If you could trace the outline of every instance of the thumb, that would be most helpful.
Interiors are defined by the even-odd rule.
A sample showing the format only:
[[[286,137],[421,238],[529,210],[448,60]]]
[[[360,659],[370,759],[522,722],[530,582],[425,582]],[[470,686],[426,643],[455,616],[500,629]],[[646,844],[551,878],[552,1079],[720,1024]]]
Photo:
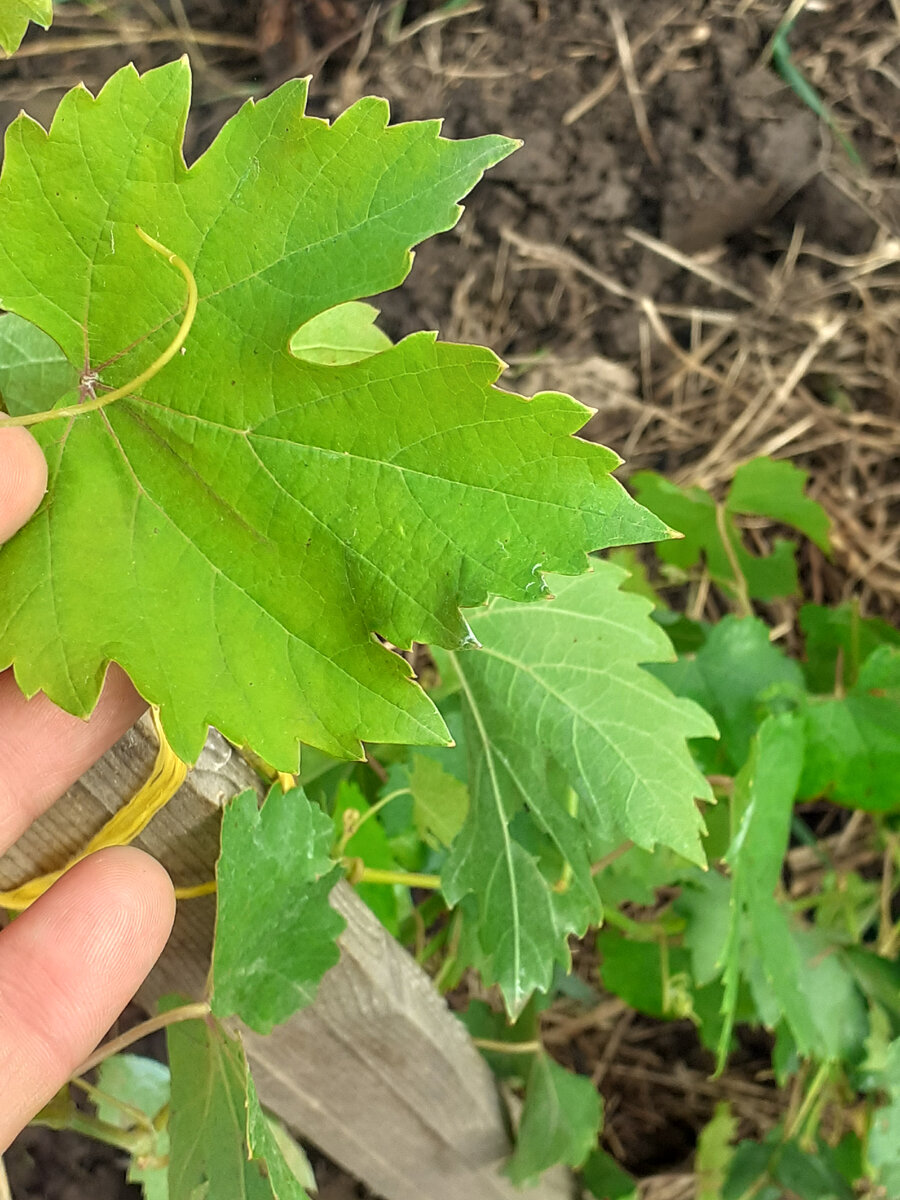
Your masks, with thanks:
[[[0,543],[7,540],[24,525],[39,505],[47,489],[47,465],[39,445],[25,428],[19,427],[4,429],[0,417]]]

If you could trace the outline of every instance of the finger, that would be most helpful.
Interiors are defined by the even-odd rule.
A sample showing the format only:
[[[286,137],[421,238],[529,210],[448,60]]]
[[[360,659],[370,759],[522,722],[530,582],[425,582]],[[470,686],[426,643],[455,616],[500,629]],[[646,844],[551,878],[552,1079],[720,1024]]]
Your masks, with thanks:
[[[46,809],[134,724],[146,707],[121,669],[111,665],[104,689],[93,714],[88,721],[73,717],[55,706],[42,693],[27,701],[16,686],[11,670],[0,674],[0,853],[13,844],[38,815]]]
[[[0,543],[7,540],[23,526],[39,505],[47,489],[47,464],[39,445],[24,427],[4,429],[0,427]]]
[[[90,1052],[134,994],[163,948],[175,916],[172,884],[163,868],[143,852],[128,847],[103,850],[78,864],[0,935],[0,1078],[4,1081],[0,1110],[0,1154],[32,1115],[47,1102]]]

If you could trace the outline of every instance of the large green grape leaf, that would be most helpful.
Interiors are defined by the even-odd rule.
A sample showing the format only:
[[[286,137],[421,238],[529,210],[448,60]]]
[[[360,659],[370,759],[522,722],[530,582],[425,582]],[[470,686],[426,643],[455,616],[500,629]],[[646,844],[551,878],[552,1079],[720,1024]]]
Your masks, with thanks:
[[[212,967],[212,1009],[220,1018],[236,1014],[258,1032],[266,1033],[313,1000],[321,978],[340,958],[336,940],[346,923],[329,904],[329,896],[340,872],[330,856],[333,833],[331,820],[297,788],[285,793],[276,785],[260,809],[253,789],[236,796],[224,809],[221,853],[217,866],[218,904]]]
[[[50,26],[52,19],[52,0],[0,0],[0,48],[8,54],[12,54],[18,49],[31,21],[46,29]]]
[[[307,1200],[307,1195],[286,1160],[260,1104],[240,1039],[231,1036],[219,1022],[211,1018],[174,1023],[167,1031],[171,1081],[169,1200]]]
[[[651,604],[644,597],[618,590],[626,573],[609,563],[597,562],[593,573],[576,579],[552,578],[554,601],[525,606],[499,600],[472,618],[472,629],[484,647],[454,656],[465,702],[471,801],[468,817],[442,873],[442,885],[451,904],[473,891],[478,903],[480,941],[511,1012],[519,1012],[532,990],[549,986],[554,959],[567,961],[566,933],[583,930],[600,912],[590,863],[609,845],[629,839],[646,849],[660,843],[699,863],[704,860],[699,837],[703,825],[694,798],[711,798],[711,789],[690,758],[686,738],[716,735],[713,720],[691,701],[678,699],[638,664],[674,657],[668,638],[650,616]],[[537,835],[546,838],[563,865],[555,881],[543,871],[534,847]]]
[[[493,353],[419,334],[352,364],[302,362],[288,351],[290,339],[306,322],[337,305],[396,286],[410,269],[410,246],[458,220],[458,201],[514,144],[499,136],[454,143],[441,138],[437,121],[389,127],[386,102],[364,98],[331,124],[305,116],[306,82],[290,82],[262,102],[246,104],[190,170],[180,156],[191,79],[184,61],[139,76],[132,67],[115,74],[96,99],[81,87],[64,96],[48,134],[24,115],[8,131],[0,195],[0,303],[48,333],[81,374],[83,394],[127,386],[172,343],[186,304],[183,275],[138,237],[138,225],[184,260],[196,280],[200,302],[183,351],[135,393],[99,410],[34,426],[50,464],[50,493],[36,516],[0,553],[0,669],[12,664],[26,694],[42,690],[66,710],[85,716],[95,704],[108,662],[119,662],[160,713],[175,753],[193,761],[210,722],[281,769],[296,769],[298,739],[340,756],[359,756],[359,740],[436,744],[447,738],[442,722],[401,659],[379,644],[373,633],[400,647],[416,639],[456,647],[468,637],[459,607],[480,605],[490,592],[520,600],[543,594],[542,571],[581,572],[591,548],[663,537],[665,525],[635,504],[611,476],[617,456],[574,438],[586,409],[556,392],[526,400],[494,388],[501,367]]]

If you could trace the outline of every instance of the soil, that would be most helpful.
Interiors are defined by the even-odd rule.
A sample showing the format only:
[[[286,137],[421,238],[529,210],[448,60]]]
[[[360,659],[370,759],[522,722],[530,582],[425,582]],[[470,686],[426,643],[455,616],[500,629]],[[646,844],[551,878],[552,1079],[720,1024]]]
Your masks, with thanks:
[[[195,158],[246,96],[264,94],[289,76],[313,73],[310,111],[331,118],[365,93],[386,95],[398,120],[440,117],[452,138],[498,132],[524,139],[524,146],[478,185],[456,230],[422,246],[404,288],[380,298],[384,327],[395,338],[420,327],[489,345],[512,365],[506,380],[525,391],[562,386],[597,410],[584,434],[615,446],[633,467],[653,466],[680,481],[721,488],[739,462],[760,452],[793,459],[812,470],[811,488],[835,521],[833,560],[804,548],[804,587],[818,601],[858,596],[864,611],[896,618],[900,609],[900,417],[897,136],[900,125],[900,29],[890,0],[819,0],[800,16],[790,41],[794,61],[822,95],[863,161],[858,167],[829,129],[772,70],[766,49],[786,4],[772,0],[647,0],[618,6],[589,0],[493,0],[459,5],[416,0],[379,6],[352,0],[181,0],[169,7],[145,0],[113,0],[92,12],[71,4],[60,9],[51,34],[31,33],[23,55],[0,67],[0,122],[7,125],[21,106],[47,124],[62,92],[82,79],[93,90],[131,58],[143,70],[186,50],[194,60],[195,102],[187,137],[187,160]],[[598,1029],[573,1033],[558,1055],[600,1081],[607,1098],[608,1147],[642,1176],[682,1170],[718,1096],[760,1094],[743,1115],[746,1132],[758,1135],[776,1118],[781,1102],[767,1081],[768,1047],[753,1044],[716,1093],[692,1026],[634,1020],[619,1028],[620,1016]],[[137,1193],[109,1182],[119,1167],[78,1139],[28,1132],[8,1158],[14,1198],[111,1200]],[[333,1195],[352,1195],[355,1186],[333,1175]]]

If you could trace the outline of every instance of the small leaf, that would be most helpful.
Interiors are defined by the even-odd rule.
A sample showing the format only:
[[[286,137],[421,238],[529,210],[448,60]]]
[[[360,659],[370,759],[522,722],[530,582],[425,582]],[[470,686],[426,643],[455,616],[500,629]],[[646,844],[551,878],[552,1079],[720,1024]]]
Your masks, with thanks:
[[[613,1157],[600,1148],[591,1152],[582,1169],[582,1182],[589,1193],[597,1200],[638,1200],[638,1187],[637,1180],[620,1168]]]
[[[318,1190],[314,1172],[306,1152],[281,1121],[268,1114],[266,1118],[272,1136],[290,1171],[304,1188],[314,1192]]]
[[[128,1054],[118,1054],[104,1061],[98,1069],[97,1088],[108,1096],[116,1098],[139,1110],[146,1116],[148,1126],[170,1100],[170,1072],[168,1066],[155,1060]],[[168,1165],[170,1144],[167,1122],[160,1129],[148,1130],[148,1147],[146,1153],[133,1155],[129,1164],[127,1177],[129,1182],[141,1185],[144,1200],[169,1200]],[[131,1128],[133,1123],[118,1105],[101,1100],[97,1104],[98,1119],[123,1128]]]
[[[463,826],[469,807],[469,795],[467,786],[445,770],[437,760],[421,754],[413,754],[412,759],[413,767],[409,782],[414,804],[414,818],[419,835],[424,838],[433,835],[441,845],[449,846]]]
[[[811,604],[804,605],[799,611],[799,623],[805,638],[804,671],[811,691],[819,693],[832,693],[838,683],[847,689],[856,683],[861,665],[878,646],[886,644],[900,647],[900,630],[877,618],[861,618],[857,603],[850,602],[832,608]],[[841,657],[841,669],[838,673],[839,653]]]
[[[686,951],[676,945],[666,949],[666,974],[663,969],[663,953],[658,940],[638,941],[627,938],[617,930],[603,928],[597,936],[597,947],[601,955],[600,980],[604,990],[620,997],[632,1008],[647,1015],[662,1019],[678,1019],[688,1014],[682,1010],[686,999],[689,1012],[690,998],[684,996],[683,988],[672,989],[672,980],[681,981],[688,977],[689,957]]]
[[[652,665],[649,669],[678,695],[689,697],[704,708],[714,719],[721,734],[722,764],[729,775],[741,767],[746,760],[752,739],[762,715],[760,696],[768,690],[779,686],[801,693],[803,689],[803,676],[798,664],[784,655],[769,639],[769,628],[759,619],[728,616],[713,627],[704,646],[694,656],[684,656],[675,664]]]
[[[307,1194],[287,1164],[260,1105],[240,1039],[230,1036],[219,1022],[211,1019],[180,1022],[166,1030],[171,1074],[170,1156],[169,1173],[170,1200],[308,1200]]]
[[[887,1101],[873,1112],[866,1148],[866,1158],[875,1175],[875,1179],[884,1189],[888,1196],[900,1195],[900,1037],[889,1046],[885,1066],[878,1083]]]
[[[131,1054],[117,1054],[103,1061],[98,1069],[97,1086],[101,1091],[136,1108],[152,1120],[169,1101],[170,1089],[170,1074],[167,1066],[153,1059]],[[133,1124],[119,1106],[101,1101],[97,1105],[98,1118],[106,1122],[127,1129]]]
[[[771,553],[762,557],[749,552],[732,517],[737,514],[766,516],[800,530],[827,551],[829,521],[823,509],[802,493],[807,475],[789,463],[760,458],[739,467],[724,507],[723,522],[732,553],[727,551],[714,499],[700,488],[682,489],[652,471],[635,472],[631,481],[641,502],[685,536],[681,540],[666,542],[655,547],[660,561],[688,570],[704,562],[713,581],[734,589],[735,577],[732,555],[736,558],[751,597],[765,601],[797,593],[798,585],[794,543],[776,538]]]
[[[335,366],[355,363],[391,347],[391,341],[374,323],[380,313],[373,305],[352,301],[337,306],[307,321],[292,337],[290,343],[291,352],[298,358],[309,362]]]
[[[688,918],[684,936],[684,946],[691,954],[691,974],[696,984],[702,987],[711,982],[720,975],[728,940],[731,917],[731,882],[716,871],[697,872],[675,902],[676,911]]]
[[[514,1152],[506,1168],[506,1173],[515,1185],[520,1186],[536,1181],[546,1169],[561,1163],[577,1168],[582,1165],[590,1152],[596,1145],[602,1118],[601,1097],[589,1079],[572,1073],[557,1064],[545,1053],[535,1055],[528,1077],[525,1100]]]
[[[844,1047],[836,1044],[830,1012],[822,1007],[820,989],[828,981],[809,977],[819,954],[795,933],[787,911],[775,896],[789,839],[790,823],[803,760],[804,745],[802,720],[794,713],[766,717],[753,742],[749,759],[735,780],[734,809],[738,827],[727,857],[732,869],[731,927],[724,954],[725,1022],[719,1044],[719,1066],[723,1065],[729,1044],[738,997],[740,972],[746,972],[757,1006],[770,1025],[784,1017],[802,1056],[839,1057]],[[842,1003],[847,1021],[838,1024],[852,1029],[860,1001],[846,968],[832,962],[827,969],[838,971],[840,986],[847,989]]]
[[[261,808],[252,789],[237,796],[224,809],[222,828],[222,852],[217,866],[218,904],[212,968],[212,1010],[220,1017],[236,1014],[256,1031],[265,1033],[314,1000],[320,979],[340,958],[336,940],[346,923],[330,906],[328,897],[340,873],[329,854],[333,833],[331,820],[297,788],[285,794],[275,786]]]
[[[554,961],[567,962],[566,933],[583,930],[600,916],[597,891],[590,869],[590,858],[629,838],[646,849],[661,843],[696,861],[702,861],[701,820],[694,801],[712,794],[687,751],[686,737],[716,735],[712,721],[695,705],[677,700],[639,664],[672,657],[671,645],[649,614],[651,606],[643,597],[618,590],[625,573],[610,563],[597,562],[593,574],[576,579],[550,579],[556,600],[526,607],[499,600],[470,618],[482,647],[454,657],[464,697],[470,766],[471,809],[441,875],[445,896],[453,904],[472,891],[478,900],[480,942],[512,1015],[518,1013],[534,988],[548,988]],[[562,864],[550,879],[540,864],[545,846]]]
[[[771,1170],[772,1174],[790,1196],[795,1196],[800,1200],[853,1200],[857,1193],[851,1183],[841,1177],[836,1165],[832,1148],[821,1141],[810,1150],[803,1148],[795,1142],[788,1142],[780,1148],[773,1160]]]
[[[729,511],[740,514],[765,516],[802,532],[826,553],[830,552],[829,532],[830,522],[827,514],[821,505],[804,494],[808,473],[788,461],[760,457],[744,464],[737,469],[725,504]]]
[[[0,46],[9,56],[18,49],[31,20],[46,30],[50,26],[52,19],[52,0],[3,0],[0,10]]]
[[[882,645],[873,652],[860,671],[857,682],[845,697],[837,699],[810,698],[804,710],[806,731],[806,754],[799,795],[802,799],[826,797],[838,803],[873,812],[897,812],[900,808],[897,781],[900,776],[900,646]]]
[[[738,1122],[727,1101],[720,1101],[716,1105],[712,1118],[704,1127],[698,1139],[695,1167],[697,1182],[696,1200],[720,1200],[726,1180],[728,1169],[735,1152],[732,1142],[737,1132]]]
[[[52,407],[54,403],[77,386],[78,373],[53,340],[35,326],[12,313],[0,315],[0,397],[7,413],[12,416],[36,412]]]

